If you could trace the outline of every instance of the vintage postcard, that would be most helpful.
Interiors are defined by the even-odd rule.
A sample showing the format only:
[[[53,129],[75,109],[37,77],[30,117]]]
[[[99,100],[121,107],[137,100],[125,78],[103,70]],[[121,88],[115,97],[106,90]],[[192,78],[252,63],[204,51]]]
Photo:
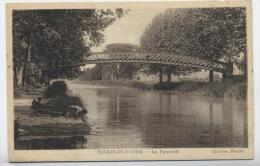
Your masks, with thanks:
[[[218,1],[124,2],[76,3],[6,3],[7,31],[8,107],[9,161],[14,162],[55,161],[117,161],[150,160],[198,160],[221,159],[252,159],[254,154],[253,131],[253,96],[252,21],[251,0],[226,0]]]

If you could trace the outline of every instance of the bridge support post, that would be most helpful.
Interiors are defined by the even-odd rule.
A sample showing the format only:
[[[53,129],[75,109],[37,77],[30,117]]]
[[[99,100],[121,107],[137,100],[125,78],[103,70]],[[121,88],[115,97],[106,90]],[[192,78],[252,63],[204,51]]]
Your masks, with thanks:
[[[160,68],[159,75],[159,81],[161,85],[163,81],[162,79],[163,75],[163,70],[164,69]]]
[[[167,81],[168,83],[171,82],[171,78],[172,68],[170,66],[167,71]]]
[[[209,82],[213,82],[214,80],[214,75],[213,70],[210,70],[209,73]]]
[[[223,74],[223,79],[224,81],[229,79],[231,75],[232,77],[233,73],[233,63],[227,63],[226,65],[226,69],[224,73]]]

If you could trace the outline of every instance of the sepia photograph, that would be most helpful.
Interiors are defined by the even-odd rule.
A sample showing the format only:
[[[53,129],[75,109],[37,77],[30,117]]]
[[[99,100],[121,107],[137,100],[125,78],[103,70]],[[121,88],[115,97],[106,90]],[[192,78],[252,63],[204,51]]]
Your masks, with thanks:
[[[143,3],[133,5],[101,3],[80,5],[74,7],[67,4],[66,8],[52,5],[18,4],[9,4],[7,14],[9,21],[7,28],[9,37],[8,71],[9,143],[9,152],[13,161],[38,161],[37,156],[33,159],[20,154],[32,153],[41,154],[39,150],[45,150],[49,153],[66,150],[71,151],[75,150],[82,155],[90,151],[99,157],[90,156],[70,158],[69,160],[118,160],[203,159],[203,153],[213,155],[205,158],[222,158],[251,159],[253,154],[252,85],[252,65],[250,5],[248,2],[231,6],[227,3],[211,5],[181,5],[153,3],[148,7]],[[47,155],[39,160],[55,160],[54,156]],[[186,156],[195,150],[201,157]],[[175,158],[176,154],[182,156]],[[184,152],[191,149],[189,153]]]

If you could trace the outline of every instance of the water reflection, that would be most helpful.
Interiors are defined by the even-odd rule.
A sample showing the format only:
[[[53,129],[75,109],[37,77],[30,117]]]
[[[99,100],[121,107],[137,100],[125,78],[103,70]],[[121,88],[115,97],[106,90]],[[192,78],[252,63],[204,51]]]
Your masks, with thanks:
[[[238,100],[208,97],[195,96],[175,95],[169,92],[151,91],[146,91],[122,87],[103,87],[74,83],[69,85],[75,95],[80,96],[85,103],[89,111],[88,114],[89,123],[92,129],[91,134],[84,137],[88,140],[70,142],[64,143],[63,149],[78,148],[146,148],[150,147],[155,148],[170,148],[181,147],[185,148],[198,147],[247,147],[247,114],[246,101],[242,100]],[[47,146],[55,148],[61,148],[47,142],[40,146]]]
[[[15,146],[16,150],[30,150],[49,149],[80,149],[84,148],[84,143],[88,142],[87,141],[87,139],[83,136],[79,136],[61,137],[48,137],[40,136],[42,137],[38,137],[26,138],[22,137],[18,138],[15,142]]]
[[[246,102],[242,100],[237,100],[209,97],[187,96],[174,95],[169,92],[147,91],[143,91],[130,88],[115,87],[105,88],[94,88],[94,87],[82,89],[85,85],[72,85],[75,94],[79,95],[88,103],[89,117],[93,130],[93,134],[88,136],[88,143],[86,143],[86,148],[118,148],[141,147],[159,147],[163,148],[170,147],[247,147],[247,139]]]

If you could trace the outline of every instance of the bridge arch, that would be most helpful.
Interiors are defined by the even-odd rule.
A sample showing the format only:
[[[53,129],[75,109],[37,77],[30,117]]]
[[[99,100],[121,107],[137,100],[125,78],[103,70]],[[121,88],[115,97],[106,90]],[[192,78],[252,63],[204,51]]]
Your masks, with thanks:
[[[118,63],[143,63],[154,64],[171,65],[184,67],[208,70],[210,71],[210,75],[210,79],[214,79],[212,78],[211,78],[213,75],[213,71],[223,73],[223,76],[233,74],[233,64],[231,64],[219,61],[214,61],[207,59],[199,57],[187,56],[180,55],[167,53],[158,53],[138,52],[95,52],[89,54],[91,55],[85,58],[85,63],[88,64],[95,64]]]

